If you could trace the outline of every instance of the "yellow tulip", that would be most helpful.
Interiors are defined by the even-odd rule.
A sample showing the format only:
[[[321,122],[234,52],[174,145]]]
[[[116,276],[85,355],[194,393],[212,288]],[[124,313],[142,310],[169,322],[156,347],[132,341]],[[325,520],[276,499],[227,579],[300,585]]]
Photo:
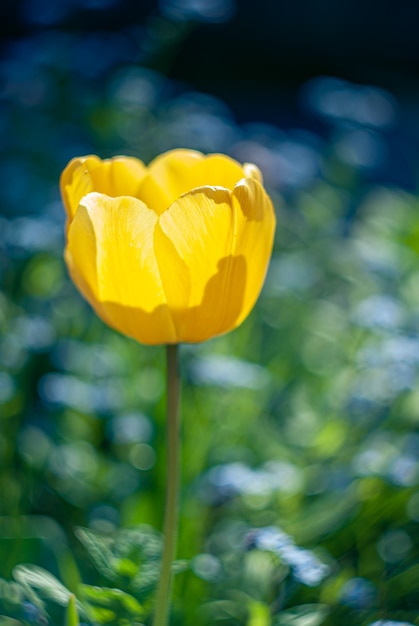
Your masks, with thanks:
[[[153,160],[148,167],[134,157],[121,157],[105,160],[90,156],[73,159],[62,173],[60,183],[63,200],[67,214],[67,238],[65,258],[72,280],[96,312],[108,325],[144,344],[170,344],[182,342],[200,342],[236,328],[247,316],[253,307],[263,284],[272,249],[275,227],[275,218],[272,203],[263,186],[260,172],[254,164],[241,165],[230,157],[218,154],[204,155],[195,151],[178,149],[163,154]]]

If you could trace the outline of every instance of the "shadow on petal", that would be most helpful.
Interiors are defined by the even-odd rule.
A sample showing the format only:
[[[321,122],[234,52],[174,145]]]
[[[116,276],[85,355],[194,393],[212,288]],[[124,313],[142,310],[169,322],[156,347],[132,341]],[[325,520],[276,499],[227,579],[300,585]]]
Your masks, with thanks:
[[[200,305],[190,308],[171,310],[166,306],[159,306],[150,313],[138,307],[131,307],[111,302],[101,302],[98,307],[94,307],[97,313],[112,327],[146,345],[154,345],[179,342],[194,343],[205,341],[235,328],[238,319],[242,312],[245,287],[247,273],[245,260],[243,256],[223,258],[219,261],[217,273],[209,280],[206,286],[203,299]],[[172,318],[176,327],[176,336],[173,332]],[[106,317],[101,313],[100,309],[106,312]]]
[[[235,328],[236,323],[242,312],[247,274],[246,261],[244,256],[230,256],[222,259],[218,262],[216,274],[210,278],[205,288],[203,299],[199,306],[192,307],[182,312],[176,312],[175,320],[182,322],[177,331],[181,341],[193,343],[203,341],[224,333]]]
[[[106,313],[106,318],[100,315],[99,310],[95,307],[97,313],[113,328],[145,345],[153,345],[178,343],[179,341],[174,331],[170,311],[166,305],[159,306],[150,312],[138,307],[131,307],[112,302],[101,302],[100,306]]]

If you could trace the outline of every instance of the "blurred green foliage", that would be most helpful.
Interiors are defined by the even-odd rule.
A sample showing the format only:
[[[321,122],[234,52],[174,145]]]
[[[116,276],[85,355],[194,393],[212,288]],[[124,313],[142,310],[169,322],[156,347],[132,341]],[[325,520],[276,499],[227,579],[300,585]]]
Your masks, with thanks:
[[[170,81],[121,58],[98,74],[65,66],[65,42],[51,34],[27,45],[44,52],[9,83],[15,86],[1,111],[15,137],[14,151],[8,153],[10,184],[3,199],[4,217],[0,218],[0,609],[2,626],[112,624],[137,626],[149,624],[160,553],[165,477],[165,386],[163,349],[142,347],[102,325],[68,280],[62,257],[64,220],[55,183],[64,160],[82,152],[134,153],[145,159],[174,145],[225,151],[258,162],[264,171],[278,214],[277,243],[262,297],[248,320],[235,332],[198,346],[182,346],[183,479],[180,535],[172,617],[172,626],[355,626],[419,624],[419,392],[419,207],[416,195],[372,179],[370,166],[342,152],[342,133],[370,133],[370,129],[333,123],[320,142],[307,135],[285,135],[266,125],[239,127],[222,103],[201,94],[178,94]]]

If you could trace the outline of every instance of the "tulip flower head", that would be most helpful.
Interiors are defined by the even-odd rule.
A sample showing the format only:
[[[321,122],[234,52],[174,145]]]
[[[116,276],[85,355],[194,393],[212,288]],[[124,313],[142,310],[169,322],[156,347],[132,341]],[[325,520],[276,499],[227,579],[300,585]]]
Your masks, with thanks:
[[[99,316],[110,326],[144,344],[173,344],[183,342],[200,342],[234,329],[248,316],[262,288],[272,250],[275,227],[275,218],[272,203],[263,186],[261,173],[254,164],[241,165],[230,157],[218,154],[205,155],[191,150],[174,150],[156,157],[147,168],[142,161],[132,157],[121,157],[105,160],[90,156],[73,159],[62,173],[60,182],[62,196],[67,215],[65,260],[74,283]]]

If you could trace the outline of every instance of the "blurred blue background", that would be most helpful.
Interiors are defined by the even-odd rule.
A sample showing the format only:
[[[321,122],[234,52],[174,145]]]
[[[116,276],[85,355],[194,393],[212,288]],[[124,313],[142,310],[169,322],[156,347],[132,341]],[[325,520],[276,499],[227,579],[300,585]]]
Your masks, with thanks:
[[[277,241],[265,287],[254,312],[238,331],[198,346],[182,346],[184,479],[179,557],[189,563],[176,577],[173,625],[236,626],[400,626],[419,623],[419,331],[418,84],[417,7],[415,3],[305,2],[284,3],[223,0],[162,0],[158,3],[117,0],[2,0],[0,32],[0,624],[61,624],[70,590],[78,596],[83,624],[148,624],[160,544],[153,528],[161,528],[164,486],[164,351],[140,346],[103,326],[69,282],[63,261],[64,213],[58,191],[58,175],[71,157],[93,153],[102,157],[132,153],[147,162],[161,151],[180,146],[224,153],[259,164],[278,213]]]
[[[307,155],[319,152],[319,141],[333,137],[339,145],[339,156],[354,161],[367,173],[368,179],[396,183],[410,190],[416,189],[415,154],[419,138],[417,115],[419,55],[415,28],[418,12],[414,2],[386,7],[379,3],[324,2],[320,5],[307,2],[282,3],[223,0],[162,0],[158,2],[119,0],[21,0],[17,2],[4,0],[0,25],[1,85],[0,131],[2,136],[1,177],[5,181],[2,213],[9,214],[37,212],[45,201],[45,161],[49,162],[50,181],[54,181],[70,157],[99,150],[103,153],[132,152],[146,159],[171,145],[190,145],[205,150],[220,150],[246,157],[246,141],[262,130],[247,128],[247,124],[264,123],[275,127],[265,129],[271,143],[285,142],[285,168],[309,168]],[[291,132],[291,145],[300,129],[298,144],[306,147],[305,157],[290,155],[287,133]],[[37,161],[28,170],[25,154]],[[288,176],[280,171],[274,179]],[[25,194],[25,185],[30,186],[31,194]]]

